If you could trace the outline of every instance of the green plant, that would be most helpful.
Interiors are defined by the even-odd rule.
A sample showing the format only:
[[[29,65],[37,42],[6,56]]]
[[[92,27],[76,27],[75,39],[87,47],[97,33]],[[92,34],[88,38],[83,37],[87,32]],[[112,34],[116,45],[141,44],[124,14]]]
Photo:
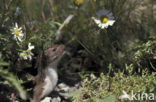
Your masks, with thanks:
[[[22,84],[18,78],[17,80],[17,77],[11,73],[9,72],[8,71],[8,70],[1,68],[0,69],[0,76],[6,80],[2,82],[1,80],[1,85],[3,83],[5,86],[6,82],[8,86],[16,89],[21,99],[26,100],[27,99],[27,95],[26,92],[27,94],[26,90],[23,89],[23,86],[20,85]]]
[[[79,101],[86,102],[96,102],[95,100],[93,101],[92,99],[101,99],[102,102],[106,102],[108,101],[104,101],[107,96],[115,95],[110,98],[110,99],[114,99],[113,97],[115,96],[116,97],[115,100],[118,101],[122,101],[127,102],[127,100],[126,99],[120,100],[119,97],[120,96],[124,93],[122,93],[123,90],[129,94],[130,96],[132,91],[135,93],[139,92],[142,93],[152,93],[155,95],[156,90],[155,86],[156,84],[156,80],[155,76],[156,74],[154,71],[152,74],[148,74],[148,71],[143,71],[141,76],[135,74],[131,75],[131,74],[126,75],[122,72],[114,73],[114,76],[110,78],[112,78],[111,88],[110,85],[109,81],[110,79],[108,75],[103,75],[105,74],[101,73],[100,77],[92,77],[92,75],[89,77],[84,78],[82,85],[82,88],[80,93],[79,94]],[[139,102],[144,102],[144,100],[140,100]]]
[[[129,52],[131,53],[130,56],[131,54],[130,58],[132,62],[136,65],[137,65],[138,70],[140,70],[140,71],[144,69],[144,68],[148,68],[148,70],[156,70],[155,67],[154,60],[155,62],[155,52],[156,46],[155,48],[156,41],[155,36],[152,36],[148,38],[147,41],[144,42],[137,45],[135,46],[137,47],[132,48]]]

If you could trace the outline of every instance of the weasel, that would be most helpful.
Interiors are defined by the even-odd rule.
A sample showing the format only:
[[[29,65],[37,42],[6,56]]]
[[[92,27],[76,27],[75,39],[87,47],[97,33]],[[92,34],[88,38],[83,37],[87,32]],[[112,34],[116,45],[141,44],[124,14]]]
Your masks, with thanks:
[[[57,65],[63,55],[65,51],[65,46],[63,45],[54,45],[54,46],[44,51],[42,55],[41,56],[39,63],[38,73],[36,77],[35,76],[35,81],[36,85],[33,91],[33,100],[32,98],[31,102],[40,102],[40,100],[49,94],[53,90],[57,83],[58,79],[57,69]]]

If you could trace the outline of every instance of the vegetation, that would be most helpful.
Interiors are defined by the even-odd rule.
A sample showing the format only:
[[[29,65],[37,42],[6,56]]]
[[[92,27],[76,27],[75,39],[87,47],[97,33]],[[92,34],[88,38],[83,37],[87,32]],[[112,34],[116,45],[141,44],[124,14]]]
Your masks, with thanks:
[[[15,93],[16,100],[21,100],[24,102],[29,95],[29,91],[32,91],[32,85],[30,88],[27,84],[31,80],[26,76],[29,74],[36,74],[35,64],[42,51],[55,44],[65,44],[67,47],[67,57],[63,58],[60,64],[64,70],[68,70],[72,73],[80,73],[82,80],[82,89],[72,95],[74,100],[76,96],[80,96],[75,100],[82,102],[108,102],[105,100],[116,101],[123,101],[118,98],[122,93],[123,90],[129,94],[131,91],[148,93],[154,93],[156,98],[156,58],[156,15],[155,8],[156,4],[154,0],[101,0],[24,0],[0,0],[0,67],[0,90],[0,96],[6,96],[1,100],[9,100],[12,93]],[[55,34],[61,25],[63,27],[60,31],[61,36],[58,40]],[[73,15],[73,18],[67,23],[63,23],[64,21],[69,15]],[[78,69],[70,67],[73,64],[80,66]],[[108,27],[104,24],[110,25]],[[95,73],[95,76],[91,73]]]

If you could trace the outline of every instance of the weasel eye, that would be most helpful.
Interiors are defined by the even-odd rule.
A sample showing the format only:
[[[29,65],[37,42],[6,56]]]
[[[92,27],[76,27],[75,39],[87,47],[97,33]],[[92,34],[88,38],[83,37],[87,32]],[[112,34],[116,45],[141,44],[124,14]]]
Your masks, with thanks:
[[[52,51],[56,51],[57,49],[58,48],[53,48]]]

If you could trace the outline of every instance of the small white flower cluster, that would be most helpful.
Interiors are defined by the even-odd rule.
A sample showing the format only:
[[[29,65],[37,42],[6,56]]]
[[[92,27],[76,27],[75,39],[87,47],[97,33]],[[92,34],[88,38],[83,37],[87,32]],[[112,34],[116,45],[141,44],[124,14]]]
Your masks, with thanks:
[[[35,46],[31,45],[31,43],[28,44],[28,49],[27,50],[22,52],[21,54],[20,52],[20,57],[24,59],[25,60],[30,59],[28,60],[32,60],[32,56],[34,55],[31,50],[35,48],[33,47]]]
[[[115,22],[114,18],[112,14],[112,13],[107,10],[103,10],[105,9],[102,10],[98,12],[97,13],[98,18],[97,16],[97,18],[93,17],[92,18],[94,21],[101,29],[108,28],[108,26],[112,26]]]
[[[19,43],[22,43],[23,41],[24,33],[22,31],[22,27],[18,27],[18,25],[19,24],[15,23],[15,27],[12,29],[11,30],[14,37],[13,36],[14,40],[15,40]],[[32,51],[34,48],[33,44],[32,46],[31,43],[28,44],[28,49],[26,51],[22,51],[19,55],[22,59],[27,60],[27,59],[32,60],[32,56],[34,55],[32,52]]]

